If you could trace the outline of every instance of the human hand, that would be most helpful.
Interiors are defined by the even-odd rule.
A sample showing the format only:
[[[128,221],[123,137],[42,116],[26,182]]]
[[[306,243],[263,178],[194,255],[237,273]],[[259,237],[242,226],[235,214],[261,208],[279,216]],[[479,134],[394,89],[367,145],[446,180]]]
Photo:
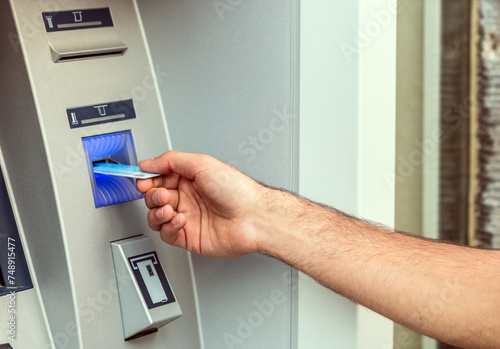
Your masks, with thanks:
[[[261,203],[267,189],[233,167],[207,155],[169,151],[154,159],[141,161],[139,165],[143,171],[161,173],[163,176],[137,180],[137,187],[140,192],[145,193],[145,202],[149,209],[148,218],[149,226],[156,231],[160,231],[160,236],[166,243],[183,248],[200,255],[216,257],[234,257],[258,251],[258,230],[255,225],[256,213],[262,210]]]

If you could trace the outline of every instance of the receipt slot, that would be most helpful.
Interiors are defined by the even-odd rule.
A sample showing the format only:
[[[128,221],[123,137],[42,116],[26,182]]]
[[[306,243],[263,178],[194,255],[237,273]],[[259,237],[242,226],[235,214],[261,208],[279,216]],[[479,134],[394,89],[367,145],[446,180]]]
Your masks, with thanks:
[[[181,316],[182,312],[177,302],[160,262],[152,238],[140,236],[111,243],[114,263],[116,273],[123,321],[124,335],[127,340],[155,331],[162,326]]]
[[[31,278],[32,286],[16,294],[15,337],[8,337],[6,331],[0,331],[0,345],[8,343],[14,348],[60,349],[111,348],[124,349],[201,348],[198,310],[190,255],[185,251],[165,244],[147,225],[147,209],[141,193],[137,191],[134,179],[94,173],[94,165],[103,162],[136,166],[140,159],[152,158],[171,148],[166,119],[159,98],[157,82],[136,1],[108,0],[20,1],[0,1],[0,63],[2,74],[0,85],[0,166],[3,172],[19,234],[16,250],[19,277],[22,271]],[[0,294],[0,323],[7,323],[9,298]],[[27,271],[20,267],[21,245],[25,252]]]

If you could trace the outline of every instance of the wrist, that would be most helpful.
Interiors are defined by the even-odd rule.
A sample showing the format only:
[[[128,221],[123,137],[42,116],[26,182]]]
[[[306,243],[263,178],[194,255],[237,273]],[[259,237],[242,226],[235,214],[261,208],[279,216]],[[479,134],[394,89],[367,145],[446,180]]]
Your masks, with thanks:
[[[266,187],[262,187],[261,197],[255,211],[254,220],[254,227],[256,231],[257,245],[258,252],[272,256],[281,260],[287,259],[286,257],[287,251],[292,250],[294,245],[300,244],[300,240],[301,236],[295,235],[300,233],[296,228],[298,221],[303,210],[303,200],[288,192],[282,190]]]

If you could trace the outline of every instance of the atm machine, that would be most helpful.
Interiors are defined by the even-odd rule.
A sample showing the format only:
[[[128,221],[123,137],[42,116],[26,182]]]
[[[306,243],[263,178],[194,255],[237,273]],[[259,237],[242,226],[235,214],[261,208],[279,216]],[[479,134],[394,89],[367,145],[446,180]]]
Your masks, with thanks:
[[[168,247],[147,226],[144,204],[132,178],[95,174],[92,167],[99,162],[138,165],[138,159],[153,157],[171,147],[163,111],[159,99],[156,77],[135,2],[119,1],[73,1],[55,2],[21,1],[1,1],[2,78],[0,135],[2,155],[2,169],[17,224],[18,235],[2,239],[2,256],[9,255],[2,268],[3,295],[2,300],[2,323],[9,323],[0,338],[14,348],[163,348],[200,347],[200,339],[191,262],[186,252]],[[22,248],[27,256],[25,268],[21,266]]]
[[[146,222],[147,209],[133,179],[94,173],[94,166],[102,162],[137,165],[139,160],[157,156],[169,149],[207,153],[229,162],[258,180],[294,191],[299,190],[299,147],[301,154],[307,119],[299,124],[299,24],[303,9],[316,7],[315,2],[283,1],[181,0],[5,0],[0,2],[0,259],[0,349],[48,348],[207,348],[382,348],[392,343],[392,324],[373,315],[364,316],[357,306],[333,294],[281,262],[258,254],[229,260],[199,257],[163,243],[156,232],[151,231]],[[332,13],[343,28],[358,20],[361,2],[347,1]],[[344,142],[357,142],[356,118],[345,121],[347,132],[339,128],[335,135]],[[348,108],[356,104],[355,85],[339,88]],[[345,163],[349,179],[357,177],[347,158],[338,158],[336,164]],[[376,335],[368,341],[358,332],[368,324]],[[357,64],[338,67],[347,74],[356,73]],[[323,193],[330,181],[321,180]],[[351,188],[338,181],[333,181],[343,188]]]

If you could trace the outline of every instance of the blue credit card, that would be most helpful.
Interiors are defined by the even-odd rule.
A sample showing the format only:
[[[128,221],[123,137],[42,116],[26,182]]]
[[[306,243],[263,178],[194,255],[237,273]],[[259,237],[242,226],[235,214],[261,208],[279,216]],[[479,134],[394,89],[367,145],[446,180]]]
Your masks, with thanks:
[[[137,178],[141,179],[148,178],[156,177],[162,174],[144,172],[140,170],[139,166],[128,165],[112,163],[96,163],[93,167],[94,173],[97,173],[107,175],[119,176]]]

